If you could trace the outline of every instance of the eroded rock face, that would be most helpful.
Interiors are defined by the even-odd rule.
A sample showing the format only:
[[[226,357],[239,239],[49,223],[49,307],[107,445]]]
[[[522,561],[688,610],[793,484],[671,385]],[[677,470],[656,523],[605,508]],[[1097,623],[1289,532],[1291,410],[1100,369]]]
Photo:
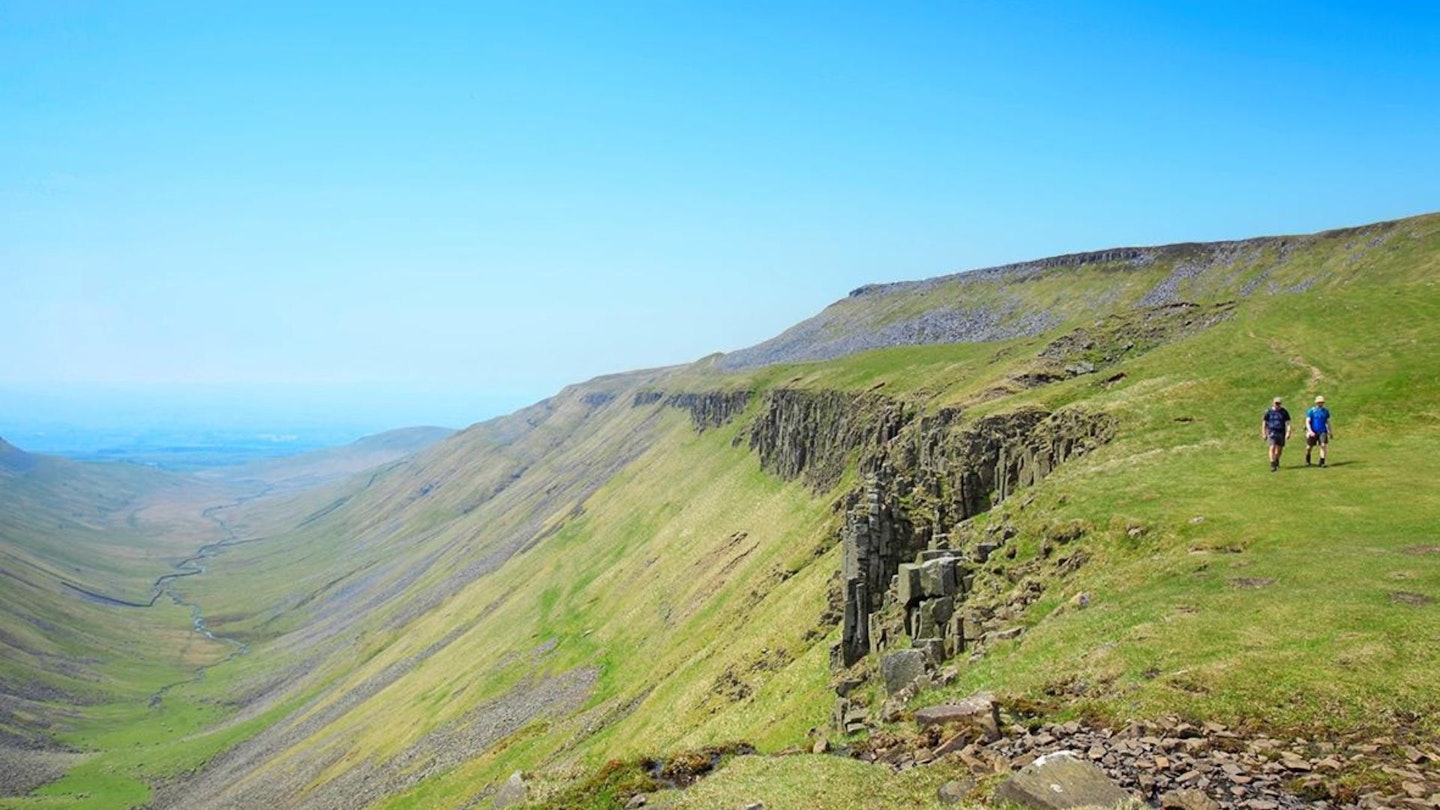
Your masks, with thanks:
[[[520,771],[515,771],[495,794],[492,800],[492,806],[498,810],[522,804],[526,801],[528,794],[528,788]]]
[[[729,422],[745,410],[753,393],[747,390],[695,392],[686,392],[671,395],[665,399],[666,406],[686,409],[690,414],[693,422],[698,430],[702,432],[707,429],[721,427]]]
[[[765,392],[757,415],[743,435],[765,470],[786,479],[801,479],[818,492],[832,489],[853,461],[866,483],[842,498],[843,594],[842,641],[833,658],[847,668],[868,653],[903,643],[895,622],[871,621],[887,605],[887,594],[895,577],[904,635],[934,663],[965,649],[966,627],[963,601],[972,577],[964,553],[981,562],[996,545],[964,551],[954,548],[957,525],[1049,475],[1057,466],[1110,440],[1116,427],[1112,417],[1073,409],[1053,413],[1030,407],[965,423],[961,410],[952,407],[921,416],[919,404],[871,392],[818,391],[780,388]],[[752,394],[746,390],[660,395],[650,392],[635,396],[634,406],[663,403],[688,409],[698,430],[723,425],[747,408]]]
[[[795,389],[775,389],[765,395],[762,411],[749,431],[749,447],[759,455],[763,469],[787,479],[801,478],[818,491],[829,489],[838,481],[852,455],[858,452],[862,463],[895,437],[913,416],[913,407],[891,397],[835,391],[810,391]]]
[[[892,599],[903,618],[904,633],[914,645],[940,649],[944,658],[965,649],[964,598],[973,574],[965,561],[983,562],[999,545],[988,540],[960,550],[958,524],[998,504],[1017,490],[1038,483],[1062,463],[1090,451],[1114,436],[1115,420],[1105,415],[1071,410],[1054,413],[1027,409],[986,417],[964,426],[955,410],[904,423],[891,438],[869,452],[859,447],[861,470],[868,475],[860,492],[851,495],[842,530],[846,606],[839,662],[847,667],[868,653],[902,643],[893,623],[871,621]],[[886,597],[893,579],[894,593]]]
[[[630,406],[637,408],[660,404],[688,411],[695,427],[700,432],[725,425],[741,414],[747,408],[753,393],[748,390],[721,390],[702,392],[683,392],[668,394],[658,390],[643,390],[635,393]]]

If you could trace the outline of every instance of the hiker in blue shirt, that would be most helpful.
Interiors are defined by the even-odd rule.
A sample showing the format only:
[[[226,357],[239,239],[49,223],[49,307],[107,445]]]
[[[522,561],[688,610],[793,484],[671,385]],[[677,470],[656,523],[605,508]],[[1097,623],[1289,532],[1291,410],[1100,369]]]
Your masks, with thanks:
[[[1273,399],[1272,407],[1262,415],[1262,438],[1268,440],[1269,450],[1270,468],[1272,472],[1278,470],[1280,460],[1286,441],[1291,436],[1291,416],[1282,406],[1282,400],[1278,396]]]
[[[1325,406],[1325,396],[1316,396],[1314,405],[1306,412],[1306,465],[1311,466],[1311,450],[1318,445],[1320,449],[1319,467],[1326,467],[1326,458],[1328,447],[1328,441],[1332,433],[1332,425],[1331,414]]]

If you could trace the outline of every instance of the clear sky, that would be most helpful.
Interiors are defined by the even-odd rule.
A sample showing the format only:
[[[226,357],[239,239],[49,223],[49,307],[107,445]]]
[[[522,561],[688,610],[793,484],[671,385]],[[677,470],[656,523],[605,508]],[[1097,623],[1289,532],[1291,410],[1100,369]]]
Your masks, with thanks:
[[[148,3],[0,1],[0,387],[135,383],[301,392],[309,385],[385,392],[387,422],[467,424],[599,373],[688,361],[770,337],[858,286],[1095,248],[1313,231],[1440,209],[1440,6],[1423,2],[765,2]],[[373,407],[366,397],[336,397],[337,409]]]

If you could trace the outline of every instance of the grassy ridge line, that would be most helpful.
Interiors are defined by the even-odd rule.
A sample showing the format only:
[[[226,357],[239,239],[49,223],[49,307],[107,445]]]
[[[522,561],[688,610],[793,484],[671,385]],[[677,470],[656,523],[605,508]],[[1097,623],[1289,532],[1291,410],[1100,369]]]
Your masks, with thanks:
[[[1089,682],[1096,707],[1116,714],[1183,710],[1201,715],[1338,727],[1385,723],[1417,712],[1433,718],[1433,684],[1440,662],[1422,641],[1440,629],[1434,609],[1392,600],[1397,591],[1440,600],[1435,558],[1406,552],[1425,545],[1440,506],[1431,486],[1440,433],[1432,404],[1440,386],[1422,337],[1440,313],[1436,284],[1439,253],[1433,235],[1366,267],[1351,280],[1304,296],[1276,298],[1199,338],[1157,351],[1133,364],[1132,382],[1108,393],[1088,392],[1087,403],[1111,401],[1127,428],[1119,441],[1082,465],[1062,470],[1028,507],[1005,510],[1034,530],[1053,520],[1080,518],[1097,526],[1095,548],[1101,558],[1071,588],[1093,588],[1106,607],[1041,622],[1055,602],[1036,608],[1037,633],[967,676],[961,688],[1003,678],[1015,689],[1041,691],[1054,686],[1054,661],[1074,662],[1064,677]],[[1324,471],[1303,468],[1303,447],[1289,448],[1281,474],[1267,473],[1255,423],[1273,393],[1285,394],[1297,417],[1316,393],[1326,393],[1337,418],[1336,466]],[[1080,399],[1083,384],[1056,389],[1057,399]],[[1235,583],[1270,580],[1275,584],[1246,590]]]
[[[1118,249],[1058,257],[925,280],[864,287],[769,341],[718,359],[719,366],[730,369],[750,368],[761,364],[833,359],[857,352],[895,345],[988,341],[1033,336],[1054,329],[1074,326],[1107,313],[1173,301],[1215,301],[1306,289],[1311,285],[1348,279],[1363,258],[1397,236],[1434,228],[1436,215],[1424,216],[1308,235],[1257,238],[1244,241]],[[1319,257],[1324,266],[1312,265],[1306,259]]]

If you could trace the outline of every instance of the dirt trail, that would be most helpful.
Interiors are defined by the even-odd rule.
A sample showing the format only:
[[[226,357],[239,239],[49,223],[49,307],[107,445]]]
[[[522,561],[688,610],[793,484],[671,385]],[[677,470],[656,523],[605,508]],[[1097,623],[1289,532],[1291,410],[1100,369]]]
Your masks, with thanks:
[[[1267,338],[1266,343],[1277,355],[1284,356],[1288,355],[1288,363],[1309,371],[1309,377],[1306,390],[1313,391],[1327,378],[1323,371],[1298,353],[1291,353],[1279,340],[1272,338]],[[1249,333],[1252,338],[1256,336],[1253,331]]]

